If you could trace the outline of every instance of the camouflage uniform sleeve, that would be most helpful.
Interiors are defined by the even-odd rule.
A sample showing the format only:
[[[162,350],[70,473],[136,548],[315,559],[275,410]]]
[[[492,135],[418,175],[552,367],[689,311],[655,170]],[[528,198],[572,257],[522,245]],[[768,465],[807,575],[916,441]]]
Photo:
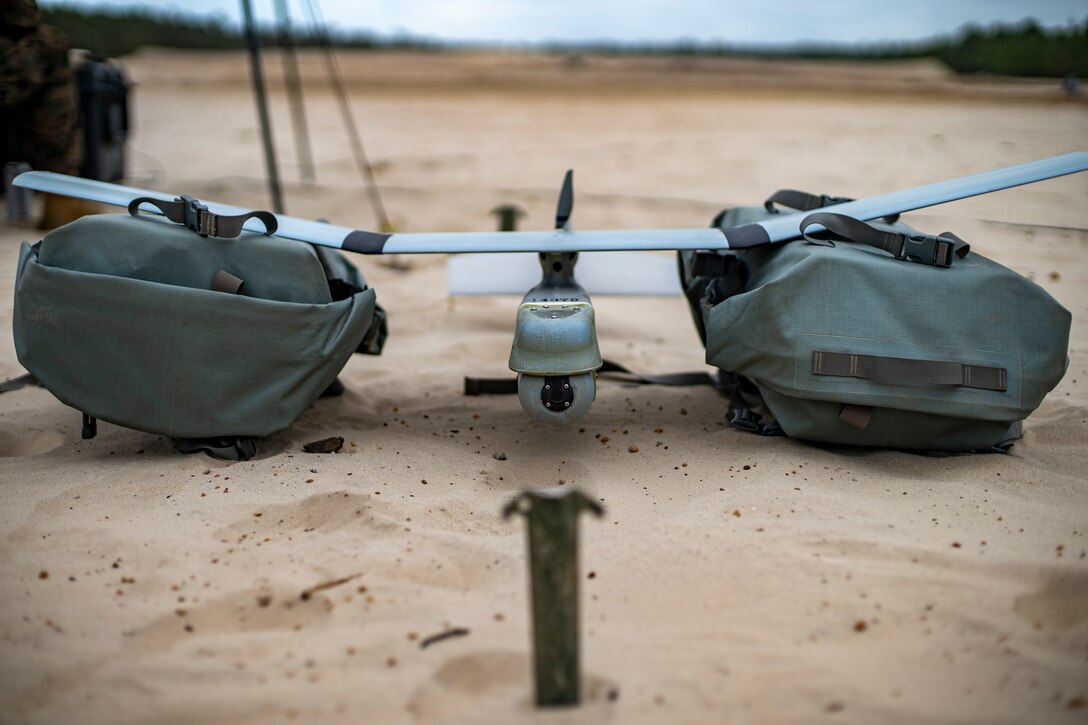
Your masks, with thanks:
[[[0,37],[0,107],[7,108],[13,107],[26,101],[41,88],[46,73],[39,48],[41,43],[38,31],[31,31],[16,39],[4,35]]]
[[[68,60],[68,43],[64,34],[52,26],[40,25],[16,37],[0,36],[0,112],[14,122],[18,144],[14,152],[37,169],[73,174],[78,172],[82,156],[82,144],[79,135],[79,110],[73,76]]]

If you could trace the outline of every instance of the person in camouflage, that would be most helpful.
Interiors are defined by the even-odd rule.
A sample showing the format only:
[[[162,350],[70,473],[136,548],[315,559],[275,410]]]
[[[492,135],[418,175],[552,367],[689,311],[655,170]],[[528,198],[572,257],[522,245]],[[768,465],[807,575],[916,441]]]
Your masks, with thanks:
[[[75,175],[79,173],[83,151],[78,98],[73,76],[68,60],[69,45],[66,37],[57,28],[41,23],[41,12],[34,0],[0,0],[0,162],[27,162],[34,169]],[[39,228],[54,228],[85,214],[98,212],[97,206],[74,199],[48,194],[45,199]]]
[[[82,146],[79,131],[79,109],[72,71],[68,62],[68,40],[58,29],[41,23],[41,12],[34,0],[0,0],[0,116],[6,137],[3,141],[5,161],[27,161],[35,169],[71,174],[78,174],[82,156]]]

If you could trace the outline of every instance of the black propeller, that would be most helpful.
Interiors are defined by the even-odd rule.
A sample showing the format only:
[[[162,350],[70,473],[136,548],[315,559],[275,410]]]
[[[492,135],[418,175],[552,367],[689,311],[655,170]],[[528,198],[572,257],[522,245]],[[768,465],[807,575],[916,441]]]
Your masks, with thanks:
[[[557,206],[555,229],[566,229],[572,214],[574,201],[573,194],[573,170],[568,170],[565,175],[562,187],[560,193]]]

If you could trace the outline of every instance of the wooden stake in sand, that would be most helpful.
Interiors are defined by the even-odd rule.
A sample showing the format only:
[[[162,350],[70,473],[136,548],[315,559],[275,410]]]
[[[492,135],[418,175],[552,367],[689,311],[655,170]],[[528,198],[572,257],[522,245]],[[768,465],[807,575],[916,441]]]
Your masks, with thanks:
[[[601,506],[576,489],[567,487],[522,492],[503,509],[505,519],[518,512],[528,519],[528,539],[532,604],[536,702],[538,707],[577,705],[580,699],[577,517],[585,509],[600,517],[605,512]]]

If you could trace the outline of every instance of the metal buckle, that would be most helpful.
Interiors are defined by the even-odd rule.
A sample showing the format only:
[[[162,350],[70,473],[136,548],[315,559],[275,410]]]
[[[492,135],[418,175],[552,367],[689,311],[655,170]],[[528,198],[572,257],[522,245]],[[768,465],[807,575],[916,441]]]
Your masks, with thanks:
[[[903,235],[903,247],[897,258],[931,266],[948,267],[952,264],[955,248],[954,241],[946,237],[929,235]]]
[[[184,226],[204,237],[216,235],[217,227],[217,216],[209,210],[207,206],[199,202],[196,198],[186,195],[181,195],[178,199],[184,206]]]

